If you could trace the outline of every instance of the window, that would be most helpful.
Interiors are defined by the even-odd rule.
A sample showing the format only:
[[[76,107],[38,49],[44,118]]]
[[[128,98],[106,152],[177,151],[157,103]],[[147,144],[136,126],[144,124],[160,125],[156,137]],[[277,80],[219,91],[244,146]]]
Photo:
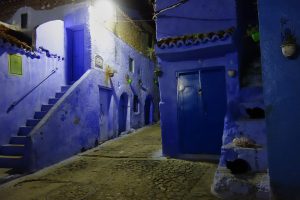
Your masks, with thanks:
[[[134,60],[135,59],[129,58],[129,72],[135,73],[134,72],[135,68],[134,70],[135,67],[135,63]]]
[[[133,109],[134,113],[138,113],[139,111],[139,100],[137,95],[134,95],[133,102]]]
[[[9,73],[13,75],[22,75],[22,56],[14,54],[10,54],[12,55],[9,55]]]
[[[26,29],[27,28],[28,18],[28,14],[27,13],[23,13],[22,15],[21,13],[21,27],[22,29]]]

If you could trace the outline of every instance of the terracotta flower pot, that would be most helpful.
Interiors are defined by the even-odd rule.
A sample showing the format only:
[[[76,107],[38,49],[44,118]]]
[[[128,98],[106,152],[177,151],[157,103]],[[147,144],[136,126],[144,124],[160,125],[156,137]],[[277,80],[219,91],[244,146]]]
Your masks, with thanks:
[[[281,47],[283,55],[286,57],[290,57],[294,55],[296,52],[296,44],[283,44]]]

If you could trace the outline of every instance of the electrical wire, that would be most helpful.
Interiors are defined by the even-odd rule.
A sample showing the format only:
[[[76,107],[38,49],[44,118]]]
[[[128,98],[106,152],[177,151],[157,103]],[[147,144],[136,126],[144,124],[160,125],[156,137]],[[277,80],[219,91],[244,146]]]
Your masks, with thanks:
[[[173,9],[182,5],[189,1],[190,0],[181,0],[181,1],[165,8],[155,12],[153,18],[155,20],[159,14],[160,14],[168,10]]]

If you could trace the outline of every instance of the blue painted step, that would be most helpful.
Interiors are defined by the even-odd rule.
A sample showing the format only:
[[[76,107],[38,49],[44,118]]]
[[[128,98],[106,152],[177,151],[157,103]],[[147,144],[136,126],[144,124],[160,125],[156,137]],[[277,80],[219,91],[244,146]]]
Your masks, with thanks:
[[[41,108],[42,113],[43,112],[47,112],[54,106],[50,104],[51,105],[42,105]]]
[[[2,155],[17,156],[24,155],[25,147],[25,145],[23,144],[5,144],[7,145],[2,145],[0,148],[0,155]]]
[[[34,127],[20,127],[19,130],[18,135],[20,136],[24,136],[28,135],[33,128]]]
[[[40,120],[38,119],[30,119],[26,121],[26,126],[30,126],[33,127],[37,125]]]
[[[68,86],[62,86],[61,88],[61,92],[65,93],[71,86],[67,85]]]
[[[55,94],[55,98],[51,98],[48,100],[48,104],[42,105],[41,107],[41,111],[37,112],[35,112],[34,117],[34,119],[28,119],[26,122],[26,126],[22,127],[19,128],[18,135],[16,136],[12,136],[10,139],[10,143],[5,145],[0,146],[0,167],[3,168],[9,168],[22,169],[24,166],[25,168],[23,154],[24,156],[25,152],[26,145],[30,138],[30,136],[28,136],[32,130],[55,104],[58,102],[59,98],[61,98],[70,87],[71,86],[62,86],[61,88],[61,92],[59,92]]]
[[[66,93],[60,92],[59,92],[55,94],[55,98],[60,98]]]
[[[20,168],[22,166],[23,156],[12,156],[4,155],[0,155],[0,164],[1,168]]]
[[[46,112],[35,112],[34,117],[36,119],[41,119],[48,113]]]
[[[10,144],[25,144],[27,142],[28,138],[27,136],[12,136],[10,139]]]
[[[59,99],[60,98],[51,98],[48,100],[48,104],[56,104]]]

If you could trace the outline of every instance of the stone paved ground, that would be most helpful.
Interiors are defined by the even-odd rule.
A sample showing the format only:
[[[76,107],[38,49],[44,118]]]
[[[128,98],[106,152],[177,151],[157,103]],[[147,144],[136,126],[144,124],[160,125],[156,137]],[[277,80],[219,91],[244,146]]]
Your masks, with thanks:
[[[147,200],[166,199],[175,200],[179,199],[196,200],[212,200],[217,199],[210,194],[210,188],[217,165],[215,164],[168,159],[159,156],[161,145],[160,130],[159,125],[149,126],[136,132],[105,143],[96,148],[76,156],[63,162],[28,176],[17,179],[1,186],[0,189],[0,200],[97,200],[115,199],[119,200]]]

